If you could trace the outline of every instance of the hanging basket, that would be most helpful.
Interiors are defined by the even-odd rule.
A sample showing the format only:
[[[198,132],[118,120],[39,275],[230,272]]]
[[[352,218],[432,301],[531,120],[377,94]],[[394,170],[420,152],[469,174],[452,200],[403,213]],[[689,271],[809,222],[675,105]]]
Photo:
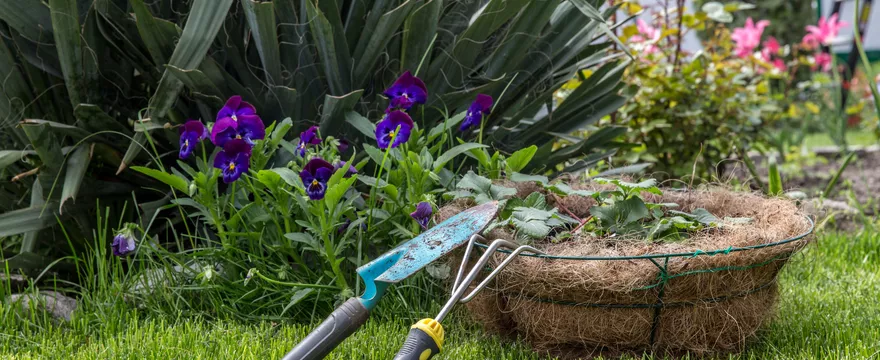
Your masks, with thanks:
[[[662,196],[649,196],[646,201],[678,203],[684,212],[703,207],[718,217],[747,217],[753,220],[749,224],[729,225],[696,234],[681,242],[655,243],[634,239],[628,240],[577,238],[560,243],[537,242],[536,246],[549,255],[521,255],[499,274],[493,284],[467,305],[468,312],[486,328],[497,333],[518,335],[538,350],[548,351],[561,350],[580,356],[622,351],[707,354],[738,351],[773,314],[778,295],[777,274],[791,256],[806,245],[813,228],[813,221],[801,213],[791,201],[723,190],[710,191],[670,191]],[[555,205],[568,211],[576,207],[584,218],[592,198],[570,197]],[[509,229],[495,229],[486,238],[513,238]],[[438,216],[459,211],[468,204],[453,203],[441,210]]]

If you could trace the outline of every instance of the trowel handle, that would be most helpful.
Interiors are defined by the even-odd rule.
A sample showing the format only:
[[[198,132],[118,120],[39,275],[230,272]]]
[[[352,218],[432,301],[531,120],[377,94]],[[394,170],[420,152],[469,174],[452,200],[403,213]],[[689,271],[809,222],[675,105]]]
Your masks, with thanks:
[[[427,360],[432,358],[441,351],[444,339],[444,331],[442,325],[433,319],[422,319],[411,327],[409,334],[400,350],[394,358],[394,360]]]
[[[344,340],[365,323],[369,316],[369,311],[358,298],[351,298],[332,313],[315,329],[282,359],[285,360],[321,360]]]

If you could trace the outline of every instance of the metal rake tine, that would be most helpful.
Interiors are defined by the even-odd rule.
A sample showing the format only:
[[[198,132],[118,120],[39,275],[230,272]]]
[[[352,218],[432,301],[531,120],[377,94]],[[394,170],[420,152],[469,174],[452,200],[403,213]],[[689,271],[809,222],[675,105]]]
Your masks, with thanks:
[[[438,321],[442,320],[459,300],[467,289],[467,286],[472,283],[482,268],[486,264],[497,249],[503,246],[512,249],[517,248],[516,244],[506,240],[499,239],[492,242],[488,247],[485,253],[480,257],[476,263],[471,269],[466,277],[459,283],[458,287],[454,289],[451,296],[435,318]]]
[[[465,252],[454,282],[452,288],[452,293],[455,293],[461,283],[462,277],[469,261],[470,255],[473,249],[475,243],[477,239],[485,239],[481,236],[477,234],[471,236],[466,247]]]
[[[543,254],[545,253],[531,246],[525,245],[521,245],[514,250],[479,284],[466,296],[462,297],[458,302],[465,303],[471,301],[476,294],[488,285],[489,282],[502,270],[521,253],[527,251],[534,254]]]

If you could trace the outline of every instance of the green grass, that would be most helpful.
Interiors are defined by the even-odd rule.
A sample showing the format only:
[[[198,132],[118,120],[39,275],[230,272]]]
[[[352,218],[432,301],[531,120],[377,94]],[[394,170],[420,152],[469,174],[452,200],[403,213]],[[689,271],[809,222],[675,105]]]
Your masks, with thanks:
[[[866,146],[878,144],[878,139],[871,131],[865,130],[850,130],[846,132],[847,144],[850,146]],[[807,148],[811,148],[823,146],[831,146],[835,145],[831,138],[825,133],[816,133],[807,135],[804,140],[804,144]]]
[[[22,319],[4,306],[0,318],[0,359],[278,359],[308,332],[309,326],[266,322],[250,323],[150,316],[119,306],[118,302],[100,303],[112,300],[93,298],[84,305],[87,309],[68,324],[55,324],[37,311]],[[880,234],[866,235],[825,235],[794,260],[781,274],[781,302],[778,315],[744,354],[730,357],[734,359],[866,359],[880,358]],[[472,325],[463,325],[457,320],[447,327],[447,345],[439,359],[541,359],[523,344],[503,341],[485,334]],[[399,348],[413,314],[406,314],[407,320],[371,321],[328,358],[334,359],[387,359]],[[399,299],[383,300],[382,306]]]

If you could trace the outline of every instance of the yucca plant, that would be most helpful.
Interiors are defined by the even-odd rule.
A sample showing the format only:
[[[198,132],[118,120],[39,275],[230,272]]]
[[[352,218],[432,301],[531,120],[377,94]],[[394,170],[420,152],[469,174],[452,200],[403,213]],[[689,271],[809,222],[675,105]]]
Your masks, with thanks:
[[[231,95],[239,95],[259,108],[264,121],[292,118],[297,129],[317,124],[330,135],[356,141],[364,137],[347,120],[352,110],[377,121],[384,112],[382,90],[405,70],[425,79],[430,93],[426,108],[412,117],[426,128],[467,107],[477,93],[490,94],[498,100],[481,133],[495,148],[505,153],[536,144],[533,172],[551,173],[581,169],[613,153],[615,140],[625,129],[616,127],[595,128],[590,126],[623,104],[620,53],[608,51],[615,40],[605,19],[616,9],[598,10],[599,0],[542,1],[514,0],[447,1],[437,0],[277,0],[273,1],[231,0],[0,0],[0,73],[2,92],[0,99],[0,179],[17,178],[0,186],[0,238],[22,235],[19,255],[11,267],[38,267],[59,247],[61,234],[46,229],[60,222],[78,225],[79,235],[92,237],[89,212],[99,198],[103,204],[128,209],[125,215],[146,222],[171,198],[154,195],[157,182],[125,168],[132,163],[160,163],[174,160],[178,138],[176,126],[191,118],[213,119],[215,110]],[[553,104],[553,93],[584,68],[596,70],[560,104]],[[569,136],[574,130],[590,129],[586,138]],[[138,202],[137,206],[122,207],[125,202]]]

